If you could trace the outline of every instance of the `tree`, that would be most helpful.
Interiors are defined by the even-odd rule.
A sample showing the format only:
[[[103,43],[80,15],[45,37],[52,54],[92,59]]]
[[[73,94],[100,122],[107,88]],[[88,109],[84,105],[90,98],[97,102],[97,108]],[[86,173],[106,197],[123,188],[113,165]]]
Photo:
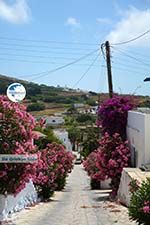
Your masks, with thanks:
[[[99,144],[99,131],[93,128],[92,128],[88,130],[86,134],[86,139],[85,137],[83,141],[82,144],[82,149],[81,154],[84,158],[88,158],[86,157],[92,152],[98,148]],[[85,136],[85,134],[83,135]]]
[[[80,129],[74,126],[73,126],[69,128],[68,131],[68,136],[71,142],[72,146],[72,150],[75,151],[75,144],[79,142],[80,138]]]
[[[68,108],[67,112],[70,114],[76,114],[77,113],[77,109],[74,107],[74,104],[70,104],[72,105]]]

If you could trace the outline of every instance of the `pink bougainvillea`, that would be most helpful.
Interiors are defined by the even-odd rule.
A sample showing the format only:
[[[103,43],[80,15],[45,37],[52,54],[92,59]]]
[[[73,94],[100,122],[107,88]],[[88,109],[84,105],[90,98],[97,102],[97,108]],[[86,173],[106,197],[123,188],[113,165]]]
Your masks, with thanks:
[[[103,133],[107,132],[111,135],[113,135],[115,133],[119,133],[124,140],[126,137],[126,133],[127,115],[128,111],[132,109],[136,105],[133,103],[133,99],[126,97],[114,96],[114,97],[103,102],[102,105],[99,106],[98,111],[98,116],[97,125],[102,127],[102,129]]]
[[[35,152],[35,147],[33,143],[33,138],[35,138],[33,132],[32,132],[36,124],[35,120],[32,115],[26,112],[26,108],[23,105],[16,103],[9,102],[6,96],[0,96],[0,154],[29,154]],[[36,164],[12,163],[0,163],[0,194],[9,194],[7,193],[15,194],[21,191],[25,186],[26,182],[34,176],[36,169]]]
[[[119,186],[120,179],[123,168],[128,166],[129,164],[130,156],[130,152],[128,147],[127,146],[127,141],[123,142],[120,136],[120,135],[116,133],[111,136],[107,133],[105,133],[100,142],[100,144],[99,148],[90,154],[84,162],[84,167],[88,174],[91,178],[92,179],[99,181],[111,178],[111,182],[112,192],[115,195]]]

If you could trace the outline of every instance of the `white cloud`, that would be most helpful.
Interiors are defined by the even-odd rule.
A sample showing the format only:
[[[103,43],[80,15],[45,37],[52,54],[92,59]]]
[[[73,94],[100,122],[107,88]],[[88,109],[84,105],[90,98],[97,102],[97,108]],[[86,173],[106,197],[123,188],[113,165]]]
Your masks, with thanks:
[[[73,27],[80,27],[80,23],[77,19],[73,17],[69,17],[66,22],[65,24]]]
[[[16,0],[15,3],[11,4],[6,3],[6,1],[2,0],[0,0],[0,17],[3,19],[7,20],[9,22],[18,24],[21,23],[25,23],[29,21],[30,17],[30,10],[27,4],[27,1],[25,0]]]
[[[117,23],[112,31],[107,35],[106,39],[110,41],[112,43],[124,42],[125,41],[136,37],[148,30],[150,29],[150,9],[144,10],[140,10],[136,8],[132,7],[130,7],[129,10],[126,11],[125,10],[124,15],[121,20]],[[135,41],[130,43],[130,47],[131,45],[138,46],[140,45],[145,46],[150,46],[150,34],[147,35]]]
[[[108,18],[97,18],[96,21],[101,24],[111,24],[113,22]]]
[[[67,21],[66,19],[65,25],[69,27],[69,30],[71,35],[74,42],[78,42],[80,41],[82,28],[80,23],[81,22],[76,19],[77,18],[72,17],[68,17]]]

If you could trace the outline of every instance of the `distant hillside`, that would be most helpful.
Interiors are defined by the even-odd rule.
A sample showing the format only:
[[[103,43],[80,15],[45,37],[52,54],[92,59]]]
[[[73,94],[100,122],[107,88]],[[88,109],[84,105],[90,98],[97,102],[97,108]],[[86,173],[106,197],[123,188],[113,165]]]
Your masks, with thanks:
[[[80,91],[77,92],[76,90],[63,88],[64,87],[58,87],[50,86],[42,84],[41,85],[31,82],[30,82],[23,80],[15,78],[2,75],[0,75],[0,94],[5,94],[6,92],[7,87],[12,83],[14,82],[18,82],[22,83],[25,87],[27,91],[27,98],[29,98],[29,99],[36,96],[40,97],[43,96],[47,97],[61,95],[63,94],[63,96],[80,96],[84,94],[84,92]]]
[[[0,75],[0,94],[5,94],[6,92],[7,87],[12,83],[14,82],[18,82],[22,83],[25,87],[27,91],[27,98],[29,98],[36,95],[42,94],[46,94],[52,92],[50,93],[54,92],[63,90],[62,89],[62,88],[51,87],[46,85],[39,85],[35,83],[15,78],[2,75]]]
[[[41,85],[23,80],[18,79],[11,77],[0,75],[0,94],[6,94],[7,87],[12,83],[14,82],[18,82],[24,85],[26,89],[27,93],[26,99],[24,102],[28,107],[29,105],[29,111],[33,111],[33,110],[37,111],[47,109],[53,109],[57,108],[62,109],[69,108],[72,104],[77,103],[81,103],[89,105],[95,105],[95,103],[98,99],[98,94],[94,92],[91,91],[87,93],[87,92],[60,87],[49,86],[42,84]]]
[[[57,112],[61,112],[70,107],[75,103],[82,103],[86,106],[84,107],[93,106],[99,103],[100,105],[105,99],[109,98],[108,94],[104,93],[102,93],[98,94],[92,91],[86,92],[83,91],[66,88],[60,87],[49,86],[42,84],[41,85],[23,80],[18,79],[11,77],[0,75],[0,95],[5,94],[6,94],[7,87],[12,83],[14,82],[18,82],[24,85],[26,89],[27,93],[26,100],[25,98],[24,104],[26,104],[29,109],[29,111],[41,111],[46,114],[53,114]],[[141,103],[139,104],[144,107],[144,106],[149,107],[150,105],[149,97],[147,96],[135,96],[136,100]],[[38,115],[41,113],[42,112],[39,112]]]

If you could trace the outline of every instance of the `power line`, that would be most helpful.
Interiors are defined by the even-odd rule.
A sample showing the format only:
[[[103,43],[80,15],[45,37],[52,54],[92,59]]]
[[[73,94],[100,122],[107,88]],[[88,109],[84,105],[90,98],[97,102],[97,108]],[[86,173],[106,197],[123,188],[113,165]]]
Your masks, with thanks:
[[[91,49],[87,48],[89,49],[85,48],[87,49],[83,48],[79,48],[73,47],[75,48],[71,47],[73,48],[69,47],[60,47],[56,46],[56,48],[54,45],[54,47],[46,45],[33,45],[19,44],[14,44],[10,43],[12,44],[6,43],[0,43],[1,46],[12,46],[19,47],[34,48],[41,48],[56,49],[61,49],[65,50],[63,49],[68,50],[79,50],[80,51],[85,50],[89,51],[94,49],[89,48]]]
[[[95,50],[83,56],[78,59],[64,65],[48,71],[40,72],[42,73],[31,74],[31,76],[34,75],[41,75],[35,78],[38,79],[44,76],[46,76],[59,70],[63,69],[76,63],[92,55],[98,51],[100,50],[98,49]]]
[[[110,44],[113,45],[121,45],[125,44],[136,41],[137,40],[149,33],[150,33],[150,29],[141,34],[140,35],[128,40],[123,42],[116,43]]]
[[[61,57],[56,56],[58,57],[52,56],[47,56],[37,55],[33,55],[19,54],[5,53],[1,52],[1,55],[4,56],[6,55],[7,56],[21,57],[34,58],[49,59],[54,59],[69,60],[76,60],[76,58],[65,57],[59,56]]]
[[[139,60],[144,60],[144,62],[150,63],[150,60],[146,60],[149,58],[150,58],[150,55],[144,54],[145,53],[142,54],[136,51],[134,51],[123,49],[119,47],[119,51],[120,49],[122,52],[126,52],[130,54],[130,55],[134,55],[134,56],[138,57]],[[115,49],[118,49],[118,48],[115,47]]]
[[[118,61],[118,65],[122,65],[129,68],[130,67],[132,67],[128,64],[131,64],[133,67],[133,62],[122,59],[124,60],[119,59],[121,58],[113,57],[113,59],[117,59],[112,61],[113,64],[117,64]],[[145,65],[142,65],[137,62],[134,62],[134,65],[135,63],[137,68],[138,66],[138,68],[143,70],[143,69],[149,73],[150,71],[150,69],[149,71],[146,67],[145,69]],[[127,63],[122,63],[122,61],[125,62]]]
[[[19,59],[5,58],[1,58],[0,56],[0,61],[4,61],[8,62],[6,61],[17,62],[25,63],[38,64],[46,64],[59,65],[63,65],[65,64],[54,62],[56,61],[37,61],[29,60]],[[73,66],[87,66],[90,64],[86,63],[84,64],[76,64]],[[93,65],[96,67],[97,66],[98,68],[99,65]]]
[[[133,72],[140,75],[142,75],[144,74],[139,72],[139,71],[128,69],[125,68],[127,67],[114,66],[113,67],[113,68],[119,70],[127,72],[128,72],[132,73],[130,72],[134,73]],[[107,67],[105,66],[104,66],[105,68]]]
[[[1,47],[0,45],[0,49],[4,50],[19,51],[30,52],[45,53],[59,54],[60,56],[60,54],[67,55],[65,54],[70,55],[83,55],[83,53],[79,52],[81,53],[75,52],[64,52],[52,51],[48,50],[47,51],[45,50],[44,50],[40,51],[42,50],[29,49],[11,48],[7,47],[9,48],[5,47]]]
[[[141,84],[137,86],[131,94],[131,95],[135,95],[138,89],[142,88],[143,84],[143,81]]]
[[[78,81],[73,85],[72,89],[76,87],[79,83],[86,75],[92,67],[98,58],[99,57],[99,53],[94,59],[92,63],[91,63],[87,69],[82,75]]]
[[[132,59],[134,59],[134,60],[143,64],[146,66],[150,67],[150,64],[148,64],[141,60],[131,55],[127,54],[127,53],[112,46],[112,48],[126,56]]]
[[[0,36],[0,39],[3,40],[15,41],[28,42],[44,43],[48,43],[59,44],[76,45],[87,45],[96,46],[97,44],[97,46],[100,44],[96,43],[92,43],[76,42],[70,42],[62,41],[46,40],[28,39],[16,38],[4,37]]]

